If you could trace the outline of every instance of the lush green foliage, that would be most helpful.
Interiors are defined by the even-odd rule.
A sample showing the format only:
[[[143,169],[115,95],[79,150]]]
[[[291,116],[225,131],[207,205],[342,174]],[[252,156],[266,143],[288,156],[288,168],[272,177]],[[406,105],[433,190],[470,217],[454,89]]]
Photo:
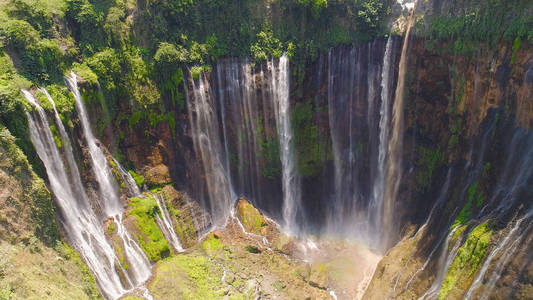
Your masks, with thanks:
[[[100,299],[100,294],[96,285],[96,282],[89,269],[82,259],[80,254],[67,244],[63,242],[58,242],[56,246],[56,250],[63,258],[74,261],[75,263],[82,272],[84,281],[83,282],[83,290],[89,295],[91,299]]]
[[[138,241],[141,247],[151,261],[154,262],[170,255],[170,248],[166,240],[157,225],[155,217],[159,212],[159,210],[156,199],[150,195],[143,198],[131,198],[129,204],[130,209],[128,216],[134,216],[139,233]]]
[[[428,35],[434,39],[448,40],[452,41],[445,50],[450,50],[459,53],[472,55],[477,53],[479,43],[486,43],[491,47],[502,40],[513,41],[527,39],[533,43],[533,17],[531,3],[529,0],[516,0],[508,1],[504,0],[474,1],[461,0],[453,4],[451,8],[454,12],[449,15],[440,15],[436,16],[432,19]],[[432,47],[432,41],[429,41],[429,47]]]
[[[418,160],[417,164],[420,168],[420,170],[417,174],[417,188],[422,189],[426,188],[429,185],[435,169],[438,165],[443,163],[445,159],[444,155],[439,148],[432,150],[428,148],[422,147],[418,147]]]
[[[142,188],[144,184],[144,177],[142,175],[138,174],[134,171],[132,170],[128,170],[129,174],[131,175],[135,182],[138,187],[142,189]]]
[[[252,57],[257,61],[264,61],[269,57],[273,57],[277,58],[281,56],[283,52],[282,44],[279,39],[275,38],[273,33],[271,29],[268,28],[264,31],[262,31],[257,34],[257,41],[251,45],[250,50]]]
[[[8,205],[15,205],[21,207],[29,207],[31,214],[31,220],[27,220],[35,230],[35,236],[48,245],[53,245],[59,237],[59,229],[56,220],[56,213],[52,201],[52,197],[43,180],[34,173],[26,157],[21,150],[15,143],[15,139],[4,126],[0,124],[0,156],[5,162],[2,166],[3,172],[15,177],[24,187],[22,192],[21,199],[18,199],[12,194]]]
[[[212,255],[220,250],[224,249],[224,244],[219,240],[221,239],[213,234],[211,234],[204,240],[202,248],[206,251],[208,255]]]

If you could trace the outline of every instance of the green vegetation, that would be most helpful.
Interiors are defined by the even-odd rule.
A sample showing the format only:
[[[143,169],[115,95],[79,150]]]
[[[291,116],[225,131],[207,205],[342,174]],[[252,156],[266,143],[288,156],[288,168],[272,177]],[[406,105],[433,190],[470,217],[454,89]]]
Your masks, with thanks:
[[[256,254],[261,253],[261,252],[258,247],[251,245],[246,245],[245,248],[246,251],[250,253]]]
[[[44,84],[56,102],[62,120],[67,127],[72,128],[71,115],[74,109],[72,97],[63,85],[63,76],[72,69],[87,82],[79,84],[84,101],[98,106],[90,105],[89,109],[99,134],[113,121],[129,119],[130,128],[142,119],[148,119],[152,127],[163,121],[168,122],[174,133],[176,126],[173,113],[169,112],[171,108],[186,109],[183,94],[183,69],[189,66],[193,77],[198,77],[201,72],[209,72],[214,61],[227,56],[250,56],[260,61],[286,53],[291,57],[294,74],[303,79],[305,64],[317,57],[318,51],[340,44],[360,43],[385,34],[385,18],[390,12],[391,1],[364,0],[354,1],[299,0],[265,2],[232,0],[226,1],[202,0],[141,2],[118,0],[107,1],[87,0],[7,0],[0,3],[0,119],[17,139],[17,143],[31,160],[32,165],[40,172],[35,153],[28,136],[27,123],[21,102],[20,88]],[[278,149],[270,136],[261,143],[268,161],[265,173],[266,178],[274,178],[278,172],[278,163],[269,159]],[[305,159],[303,172],[310,173],[309,164],[313,159]]]
[[[246,231],[261,235],[263,227],[268,225],[263,217],[257,209],[252,205],[244,199],[240,199],[237,205],[239,219],[242,221],[244,227],[245,227]]]
[[[138,187],[142,189],[144,184],[144,177],[142,175],[138,174],[134,171],[132,170],[128,170],[128,173],[131,175],[135,182]]]
[[[4,126],[0,124],[0,157],[3,162],[0,169],[4,175],[3,179],[6,183],[14,181],[18,186],[12,186],[11,194],[8,201],[5,204],[6,207],[14,207],[21,213],[20,218],[29,224],[11,224],[11,222],[18,222],[19,220],[2,219],[2,224],[8,228],[8,236],[3,236],[7,240],[18,241],[23,236],[10,236],[11,234],[15,235],[18,233],[13,228],[25,227],[34,232],[32,233],[46,245],[51,246],[59,239],[59,231],[54,206],[52,202],[52,197],[43,180],[35,174],[26,157],[21,150],[15,143],[15,139]],[[12,181],[5,176],[13,177]],[[29,217],[25,221],[24,217]]]
[[[487,251],[492,231],[487,225],[487,223],[482,223],[474,228],[469,234],[467,239],[464,244],[459,250],[454,260],[449,268],[443,283],[438,300],[447,299],[447,297],[453,289],[459,285],[464,288],[465,283],[470,281],[470,280],[477,270]]]
[[[115,230],[115,223],[111,222],[110,222],[107,228],[107,231],[109,235],[113,234]]]
[[[171,197],[170,195],[174,188],[166,188],[162,193],[166,203],[169,213],[173,219],[174,229],[183,247],[187,247],[192,245],[196,243],[197,239],[196,232],[194,225],[192,216],[187,216],[187,211],[181,211],[177,208],[183,207],[177,202],[180,201],[179,197]]]
[[[89,269],[82,259],[80,254],[67,244],[63,242],[58,242],[55,248],[58,253],[64,258],[73,261],[80,270],[83,276],[83,284],[82,288],[89,297],[93,299],[99,299],[100,295],[99,291],[96,285],[96,282]]]
[[[460,0],[451,5],[449,16],[445,12],[441,15],[433,17],[427,35],[433,39],[450,40],[450,44],[443,50],[468,55],[473,55],[478,52],[479,44],[485,44],[490,47],[494,46],[502,40],[513,41],[518,45],[522,39],[526,39],[533,43],[533,16],[531,13],[531,2],[528,0],[514,0],[510,1],[500,0],[478,1]],[[434,40],[429,40],[429,46],[433,47]]]
[[[313,123],[313,108],[310,100],[307,102],[297,103],[291,114],[291,120],[294,133],[294,146],[298,154],[298,171],[304,176],[314,176],[319,173],[324,162],[323,158],[326,151],[324,144],[320,140],[318,126]]]
[[[450,245],[448,246],[451,248],[453,243],[455,243],[459,237],[461,237],[464,232],[468,226],[466,225],[460,225],[455,231],[450,241],[451,241]],[[453,231],[453,226],[452,229]]]
[[[207,254],[211,256],[224,249],[224,244],[221,242],[219,237],[213,234],[209,234],[208,236],[203,243],[202,247]]]
[[[475,208],[480,208],[485,198],[485,194],[483,192],[480,188],[478,182],[475,182],[468,188],[467,193],[467,201],[466,203],[459,213],[452,227],[453,228],[459,225],[465,224],[470,218]]]
[[[417,164],[420,168],[421,171],[417,173],[417,188],[422,189],[429,185],[434,171],[437,166],[445,162],[444,152],[443,154],[439,148],[432,150],[429,148],[422,147],[418,147],[418,160]]]
[[[100,295],[94,280],[87,267],[81,259],[79,254],[63,243],[59,242],[52,248],[41,244],[38,240],[31,245],[40,251],[29,251],[28,247],[22,243],[10,243],[3,240],[0,244],[0,300],[27,299],[103,299]]]
[[[150,288],[152,295],[160,299],[222,299],[224,295],[223,289],[225,284],[221,281],[222,272],[222,268],[216,265],[206,257],[195,253],[175,256],[174,257],[166,259],[159,264],[157,268],[157,273]]]
[[[128,212],[128,216],[133,216],[136,222],[137,228],[139,234],[137,238],[141,247],[151,261],[154,262],[166,257],[170,255],[170,248],[167,242],[157,225],[155,218],[159,211],[156,199],[151,194],[144,198],[131,198],[129,203],[130,211]]]

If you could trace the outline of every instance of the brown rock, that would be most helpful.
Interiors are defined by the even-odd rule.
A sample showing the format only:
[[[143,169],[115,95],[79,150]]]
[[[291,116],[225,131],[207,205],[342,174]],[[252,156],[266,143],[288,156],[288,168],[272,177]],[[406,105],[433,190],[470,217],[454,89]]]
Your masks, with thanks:
[[[162,164],[160,164],[147,170],[144,174],[144,175],[146,182],[150,185],[160,185],[167,184],[171,182],[171,179],[168,167]]]

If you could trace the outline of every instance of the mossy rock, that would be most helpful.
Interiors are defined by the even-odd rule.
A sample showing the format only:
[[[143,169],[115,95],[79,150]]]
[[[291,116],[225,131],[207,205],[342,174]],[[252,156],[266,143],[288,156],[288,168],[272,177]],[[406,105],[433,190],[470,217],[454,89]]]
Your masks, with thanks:
[[[268,224],[260,212],[252,205],[243,198],[241,197],[237,204],[238,217],[247,231],[255,234],[262,235],[266,235],[266,228]]]
[[[144,179],[147,184],[151,187],[156,186],[160,186],[168,184],[172,181],[169,171],[168,167],[162,164],[155,166],[145,171],[144,175]]]
[[[492,233],[486,222],[475,227],[469,234],[463,246],[459,248],[456,256],[449,268],[444,280],[438,299],[461,298],[462,295],[471,283],[473,279],[473,275],[477,272],[479,266],[486,254]]]
[[[167,241],[157,225],[156,220],[156,214],[160,212],[156,200],[153,196],[149,195],[147,197],[141,198],[131,198],[128,205],[130,210],[127,215],[134,218],[137,234],[136,239],[143,250],[151,262],[155,262],[170,255],[170,248]]]
[[[197,243],[197,232],[199,229],[195,228],[195,220],[197,221],[202,218],[199,215],[200,211],[200,207],[194,203],[187,200],[185,194],[176,190],[172,185],[167,185],[162,188],[161,193],[165,201],[168,210],[172,218],[174,229],[179,238],[182,245],[185,248],[191,247]]]

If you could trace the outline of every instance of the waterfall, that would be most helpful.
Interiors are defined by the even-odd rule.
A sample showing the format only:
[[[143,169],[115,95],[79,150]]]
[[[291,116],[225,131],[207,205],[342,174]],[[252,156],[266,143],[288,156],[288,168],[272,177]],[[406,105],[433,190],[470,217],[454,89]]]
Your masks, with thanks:
[[[33,113],[28,114],[30,136],[39,156],[45,167],[53,194],[60,209],[62,222],[72,245],[80,254],[93,274],[103,295],[108,298],[115,299],[126,293],[132,284],[126,272],[119,262],[112,247],[107,241],[102,228],[102,224],[95,215],[82,185],[80,175],[74,159],[70,142],[55,108],[53,100],[49,98],[54,108],[57,124],[59,128],[70,173],[67,170],[53,136],[46,116],[43,110],[31,94],[23,89],[23,94],[35,108]],[[122,282],[118,271],[123,274],[127,282]]]
[[[382,241],[384,234],[383,205],[387,183],[387,172],[391,126],[392,91],[395,81],[395,69],[396,55],[394,38],[390,36],[386,43],[380,42],[369,43],[367,47],[342,47],[329,50],[327,54],[327,95],[328,123],[332,149],[333,175],[331,194],[322,196],[331,199],[326,208],[326,233],[358,239],[377,247]]]
[[[141,195],[142,195],[142,193],[135,181],[130,173],[126,171],[124,167],[114,158],[113,159],[113,160],[117,167],[117,169],[121,178],[125,185],[127,194],[130,197],[137,197]]]
[[[129,271],[132,277],[133,284],[137,286],[146,281],[151,276],[151,267],[148,259],[138,244],[132,238],[122,222],[122,213],[123,209],[112,173],[105,156],[102,150],[98,147],[97,142],[91,130],[89,121],[77,84],[77,79],[76,74],[72,72],[70,77],[66,78],[67,85],[73,94],[81,125],[89,150],[91,166],[97,181],[100,193],[100,203],[102,210],[106,217],[112,217],[117,227],[117,230],[123,242],[124,250],[126,256],[130,263]]]
[[[240,195],[260,203],[263,196],[261,191],[262,185],[259,156],[260,150],[259,143],[261,138],[263,122],[259,115],[259,107],[258,100],[255,94],[255,81],[250,64],[247,60],[233,60],[218,63],[216,67],[218,94],[218,102],[221,118],[225,157],[225,169],[231,172],[230,180],[234,189]]]
[[[459,227],[455,227],[447,236],[442,248],[442,251],[438,261],[438,265],[437,272],[435,279],[430,287],[423,295],[418,298],[418,300],[435,299],[438,297],[441,287],[450,266],[453,261],[454,260],[461,245],[460,241],[455,241],[454,245],[451,251],[448,252],[449,244],[455,232]]]
[[[382,247],[387,249],[396,237],[397,231],[397,224],[395,224],[395,207],[402,175],[403,134],[404,120],[404,99],[405,77],[407,66],[407,52],[410,33],[414,22],[414,13],[412,10],[410,14],[399,63],[398,80],[396,88],[392,116],[392,130],[388,147],[387,173],[385,191],[383,205],[383,231],[384,237],[382,241]]]
[[[179,240],[179,238],[175,232],[171,217],[168,211],[165,201],[160,194],[153,194],[157,202],[159,209],[159,214],[156,214],[156,221],[159,228],[160,228],[166,239],[177,252],[183,252],[183,249]]]
[[[373,186],[373,192],[370,212],[372,223],[375,227],[378,234],[382,235],[381,218],[383,210],[384,192],[386,188],[385,183],[385,179],[387,156],[387,148],[389,141],[389,133],[390,101],[390,84],[391,80],[390,75],[392,56],[391,58],[392,38],[390,35],[387,41],[383,60],[383,64],[381,78],[381,101],[379,127],[379,142],[377,168],[377,174]]]
[[[296,171],[294,150],[292,142],[293,136],[290,114],[289,87],[289,68],[287,56],[285,54],[279,58],[278,65],[276,66],[273,58],[268,64],[272,74],[271,77],[272,101],[274,102],[274,110],[276,121],[278,135],[280,143],[280,152],[282,168],[282,177],[283,207],[282,211],[285,228],[290,234],[298,234],[299,229],[302,225],[302,220],[296,220],[300,209],[301,194],[300,193],[301,186],[300,179]]]
[[[337,231],[344,223],[346,215],[350,215],[350,211],[347,211],[348,205],[356,201],[358,194],[357,183],[354,178],[355,166],[355,161],[353,153],[352,135],[353,113],[352,109],[353,101],[354,82],[356,66],[355,49],[351,49],[348,55],[343,55],[342,59],[336,59],[332,54],[332,49],[328,53],[328,115],[330,131],[332,143],[334,172],[334,189],[333,202],[330,209],[328,207],[328,226],[333,228],[332,231]],[[350,141],[345,146],[346,140]]]
[[[60,136],[62,143],[65,148],[65,155],[67,160],[68,166],[70,173],[70,178],[73,182],[72,187],[74,189],[75,195],[79,195],[85,208],[89,207],[88,205],[89,201],[84,189],[83,184],[81,180],[80,174],[74,157],[72,149],[72,145],[69,138],[59,114],[56,108],[55,102],[51,96],[44,87],[39,89],[39,90],[45,94],[48,100],[52,105],[54,112],[55,120]],[[25,92],[25,94],[32,95]],[[33,104],[38,106],[36,103]]]
[[[120,202],[116,186],[113,182],[113,177],[112,172],[108,165],[108,162],[104,154],[99,147],[90,127],[90,123],[77,85],[77,76],[72,72],[70,77],[66,78],[66,82],[69,88],[74,95],[76,108],[78,112],[81,125],[87,144],[90,156],[94,174],[99,185],[100,195],[100,204],[103,211],[106,216],[114,216],[122,212],[122,206]]]
[[[198,80],[190,79],[193,88],[192,97],[187,93],[187,101],[191,131],[195,151],[204,173],[208,199],[203,199],[204,205],[208,207],[213,214],[213,220],[216,226],[223,225],[229,216],[236,198],[231,183],[229,171],[223,166],[228,164],[222,148],[221,141],[219,134],[219,123],[214,103],[213,95],[208,81],[204,74],[201,74]]]

